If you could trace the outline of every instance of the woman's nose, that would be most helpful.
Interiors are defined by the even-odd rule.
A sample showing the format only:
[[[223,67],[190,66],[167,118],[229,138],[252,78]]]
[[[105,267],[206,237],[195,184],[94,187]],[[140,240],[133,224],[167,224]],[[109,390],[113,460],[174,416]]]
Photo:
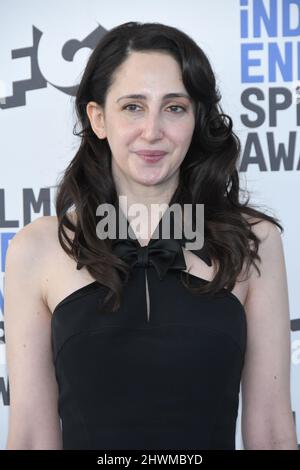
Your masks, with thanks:
[[[159,138],[161,138],[163,134],[162,123],[158,114],[154,112],[153,113],[149,113],[145,118],[143,124],[143,137],[147,139],[147,140],[151,140]]]

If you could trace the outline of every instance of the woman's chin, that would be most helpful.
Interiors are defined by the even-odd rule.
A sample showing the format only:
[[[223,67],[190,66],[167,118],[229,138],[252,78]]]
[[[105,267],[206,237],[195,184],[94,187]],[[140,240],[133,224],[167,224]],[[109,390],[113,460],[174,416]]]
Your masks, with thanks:
[[[135,181],[140,184],[147,186],[152,186],[160,183],[163,179],[162,177],[156,177],[158,176],[153,177],[149,177],[149,176],[142,177],[140,176],[139,178],[135,178]]]
[[[145,185],[145,186],[149,186],[157,184],[161,182],[164,178],[164,176],[161,171],[155,171],[153,170],[154,169],[146,171],[142,172],[142,171],[136,173],[133,178],[135,182]]]

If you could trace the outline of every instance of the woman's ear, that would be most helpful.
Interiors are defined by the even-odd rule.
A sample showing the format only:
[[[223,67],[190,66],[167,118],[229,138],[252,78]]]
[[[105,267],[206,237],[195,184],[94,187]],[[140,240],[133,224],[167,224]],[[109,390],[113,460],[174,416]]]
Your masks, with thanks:
[[[93,101],[91,101],[86,105],[86,110],[92,129],[99,139],[105,139],[106,137],[105,125],[104,120],[104,113],[102,107],[97,103]]]

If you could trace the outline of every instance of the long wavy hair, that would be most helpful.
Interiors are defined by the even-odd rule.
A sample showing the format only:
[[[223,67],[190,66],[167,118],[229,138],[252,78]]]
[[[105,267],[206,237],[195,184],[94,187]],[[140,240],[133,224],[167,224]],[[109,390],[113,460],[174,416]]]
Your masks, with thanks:
[[[258,251],[260,240],[250,227],[264,219],[276,224],[283,233],[283,228],[277,219],[249,206],[249,193],[240,188],[237,164],[239,160],[241,147],[239,139],[233,130],[232,119],[222,111],[220,104],[221,97],[211,65],[206,55],[196,42],[186,34],[174,27],[158,23],[127,22],[112,29],[104,35],[90,56],[76,94],[75,107],[77,118],[73,133],[81,139],[79,149],[67,167],[58,185],[55,203],[58,222],[58,235],[61,246],[78,264],[78,268],[85,266],[94,279],[107,289],[106,299],[99,299],[100,312],[116,311],[120,306],[124,284],[121,273],[128,274],[129,266],[114,254],[109,239],[101,240],[96,235],[96,208],[101,203],[116,203],[117,195],[111,169],[111,152],[107,139],[99,139],[92,129],[86,110],[87,103],[92,100],[104,107],[108,90],[112,84],[118,67],[135,51],[158,51],[171,55],[178,63],[182,72],[182,79],[185,87],[196,106],[196,118],[194,131],[189,149],[180,167],[179,183],[172,199],[177,202],[202,203],[205,209],[205,222],[204,229],[205,249],[209,257],[217,261],[219,268],[213,280],[195,287],[184,281],[184,285],[194,293],[214,295],[223,287],[232,290],[245,265],[247,274],[252,263],[260,275],[260,271],[256,261],[261,261]],[[72,209],[76,212],[75,222],[67,214]],[[241,201],[242,192],[247,195],[246,201]],[[74,233],[69,238],[66,228]]]

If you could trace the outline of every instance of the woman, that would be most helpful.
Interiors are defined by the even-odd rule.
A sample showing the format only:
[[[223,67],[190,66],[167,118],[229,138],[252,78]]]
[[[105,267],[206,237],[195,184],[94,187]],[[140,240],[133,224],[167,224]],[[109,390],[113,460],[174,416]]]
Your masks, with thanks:
[[[56,202],[57,217],[42,217],[20,230],[10,244],[6,261],[5,310],[8,368],[10,383],[11,408],[7,449],[234,449],[239,387],[242,382],[242,430],[245,449],[296,449],[296,438],[290,403],[289,374],[290,346],[287,284],[282,243],[277,220],[241,202],[237,167],[240,145],[229,116],[222,113],[213,72],[206,55],[191,38],[176,28],[156,23],[143,24],[131,22],[115,27],[104,36],[90,57],[77,92],[76,109],[81,127],[81,146],[65,172],[58,190]],[[200,250],[186,249],[185,238],[171,237],[154,239],[154,229],[160,229],[168,211],[164,212],[158,226],[154,224],[155,204],[166,204],[168,209],[173,203],[205,206],[204,245]],[[101,238],[97,229],[97,208],[105,203],[120,209],[130,230],[132,220],[127,215],[120,196],[126,197],[127,208],[139,202],[148,210],[141,223],[152,226],[144,236]],[[188,222],[198,223],[193,214]]]

